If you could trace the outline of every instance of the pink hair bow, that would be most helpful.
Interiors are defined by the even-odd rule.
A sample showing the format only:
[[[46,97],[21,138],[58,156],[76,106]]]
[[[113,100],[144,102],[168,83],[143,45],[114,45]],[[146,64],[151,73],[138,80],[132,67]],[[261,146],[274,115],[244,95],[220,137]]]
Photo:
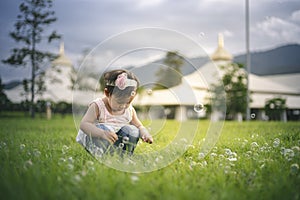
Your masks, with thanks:
[[[129,79],[128,78],[126,73],[123,73],[119,75],[118,76],[115,82],[115,86],[117,86],[120,90],[124,90],[126,87],[130,86],[137,87],[137,82],[135,80]]]

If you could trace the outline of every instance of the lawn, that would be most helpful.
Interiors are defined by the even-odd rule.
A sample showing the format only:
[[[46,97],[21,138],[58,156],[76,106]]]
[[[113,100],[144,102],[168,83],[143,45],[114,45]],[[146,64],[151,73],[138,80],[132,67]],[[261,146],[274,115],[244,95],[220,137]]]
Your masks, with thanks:
[[[162,168],[143,173],[135,173],[125,172],[111,168],[92,157],[75,141],[77,132],[75,128],[72,116],[56,117],[50,120],[38,117],[34,120],[18,116],[0,117],[0,177],[0,198],[5,199],[127,199],[133,200],[154,199],[254,199],[300,199],[300,122],[263,122],[253,121],[240,123],[236,122],[225,122],[222,129],[222,133],[217,143],[207,155],[200,152],[210,121],[189,121],[181,124],[175,121],[169,120],[164,125],[154,136],[155,141],[154,145],[139,144],[136,150],[136,155],[144,152],[159,151],[172,146],[171,140],[176,139],[176,134],[182,126],[187,133],[196,132],[191,144],[184,146],[187,150],[173,162]],[[160,160],[166,159],[162,155],[152,160],[159,164]]]

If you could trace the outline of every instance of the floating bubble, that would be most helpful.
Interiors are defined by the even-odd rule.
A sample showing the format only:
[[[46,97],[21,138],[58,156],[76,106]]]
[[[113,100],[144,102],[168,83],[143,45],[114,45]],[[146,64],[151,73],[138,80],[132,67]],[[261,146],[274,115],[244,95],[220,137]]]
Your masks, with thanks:
[[[283,153],[284,157],[288,160],[292,160],[294,158],[295,154],[293,150],[291,149],[285,149]]]
[[[300,154],[300,147],[298,146],[293,146],[292,149],[295,153],[296,154]]]
[[[94,150],[94,154],[99,158],[101,158],[104,153],[104,152],[103,148],[97,147],[95,147]]]
[[[222,154],[220,154],[219,157],[220,160],[222,160],[226,157]]]
[[[197,35],[201,38],[205,36],[205,33],[203,32],[201,32]]]
[[[224,152],[227,156],[230,156],[232,153],[231,149],[227,148],[226,149],[225,147]]]
[[[233,162],[237,161],[237,158],[235,157],[230,157],[229,156],[228,161]]]
[[[210,155],[210,159],[213,160],[218,156],[216,153],[211,153]]]
[[[135,96],[136,94],[135,90],[134,92],[133,90],[131,93],[131,96]]]
[[[279,138],[275,138],[273,142],[273,147],[275,148],[279,147],[280,143],[280,139]]]
[[[255,119],[256,116],[255,113],[253,113],[250,115],[251,119]]]
[[[296,163],[295,163],[291,165],[290,168],[290,173],[293,175],[297,175],[299,171],[299,165]]]
[[[61,157],[58,161],[58,165],[63,165],[66,161],[66,159]]]
[[[20,147],[20,149],[21,151],[25,149],[25,144],[21,144]]]
[[[91,167],[89,166],[94,166],[94,162],[92,161],[87,161],[86,164],[86,166]]]
[[[232,152],[230,156],[231,157],[237,157],[237,153],[236,152]]]
[[[148,95],[152,95],[153,93],[152,89],[148,89],[147,92]]]
[[[74,161],[72,157],[68,157],[68,161],[71,165],[72,163],[73,165]]]
[[[280,149],[280,153],[283,155],[284,155],[285,149],[285,147],[281,147]]]
[[[259,146],[257,142],[252,142],[250,145],[252,150],[253,149],[260,147]]]
[[[62,153],[65,154],[68,152],[69,148],[67,145],[63,145],[62,148]]]
[[[0,142],[0,150],[1,148],[5,149],[7,146],[8,145],[4,142]]]
[[[203,159],[205,157],[205,153],[201,152],[198,154],[198,159]]]
[[[168,108],[164,109],[165,116],[166,115],[172,114],[170,113],[172,112],[170,108]]]
[[[24,162],[23,168],[26,170],[32,166],[33,164],[31,160],[28,160]]]
[[[124,147],[124,143],[119,143],[118,147],[122,149]]]
[[[127,144],[129,143],[129,137],[125,136],[122,138],[122,143]]]
[[[207,165],[208,164],[206,160],[202,160],[204,161],[200,162],[200,166],[202,167],[206,167]]]
[[[204,109],[204,105],[201,103],[197,103],[199,104],[195,104],[194,107],[194,111],[197,112],[202,112]]]
[[[75,175],[74,178],[74,182],[80,182],[81,180],[81,179],[80,175]]]
[[[38,157],[42,154],[41,153],[38,149],[34,149],[33,151],[33,155],[36,157]]]
[[[87,170],[92,171],[94,171],[95,170],[94,163],[93,161],[87,161],[86,164]]]
[[[75,169],[74,168],[74,165],[70,163],[68,165],[67,163],[67,168],[71,170]]]

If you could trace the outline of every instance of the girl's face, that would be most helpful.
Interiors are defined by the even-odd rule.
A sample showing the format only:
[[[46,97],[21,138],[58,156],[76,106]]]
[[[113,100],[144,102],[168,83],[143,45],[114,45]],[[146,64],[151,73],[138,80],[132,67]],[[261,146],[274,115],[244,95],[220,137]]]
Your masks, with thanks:
[[[112,95],[108,97],[108,101],[109,105],[110,106],[112,111],[115,112],[122,112],[127,108],[128,108],[133,99],[133,97],[123,98],[118,98],[114,95]]]

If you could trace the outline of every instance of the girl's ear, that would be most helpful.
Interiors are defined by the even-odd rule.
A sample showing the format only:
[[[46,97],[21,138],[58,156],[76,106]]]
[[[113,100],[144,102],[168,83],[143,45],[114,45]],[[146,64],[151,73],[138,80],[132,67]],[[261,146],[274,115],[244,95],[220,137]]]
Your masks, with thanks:
[[[106,88],[105,87],[104,92],[105,96],[108,97],[110,96],[109,93],[108,89]]]

